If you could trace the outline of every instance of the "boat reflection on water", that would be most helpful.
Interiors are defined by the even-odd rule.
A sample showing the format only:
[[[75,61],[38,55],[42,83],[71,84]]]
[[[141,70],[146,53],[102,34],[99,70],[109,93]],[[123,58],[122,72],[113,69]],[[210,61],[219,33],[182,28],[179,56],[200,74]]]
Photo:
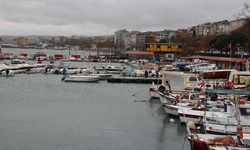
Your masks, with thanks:
[[[159,100],[160,99],[151,99],[151,103],[149,103],[149,107],[153,110],[153,112],[152,116],[156,119],[158,120],[159,124],[157,128],[156,135],[156,142],[157,144],[155,148],[157,150],[170,150],[174,148],[177,149],[182,149],[183,147],[184,142],[184,138],[180,140],[180,137],[185,137],[186,135],[186,129],[185,125],[181,124],[181,122],[176,117],[166,114]],[[184,146],[185,146],[184,149],[186,149],[189,147],[189,143],[187,141]]]

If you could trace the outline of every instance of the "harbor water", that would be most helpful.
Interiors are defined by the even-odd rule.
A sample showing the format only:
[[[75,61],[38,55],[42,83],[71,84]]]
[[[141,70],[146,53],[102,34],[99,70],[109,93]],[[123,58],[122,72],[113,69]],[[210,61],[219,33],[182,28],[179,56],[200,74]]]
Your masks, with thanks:
[[[0,133],[0,150],[180,150],[185,149],[189,149],[187,141],[184,143],[186,132],[185,126],[180,124],[177,118],[174,118],[175,122],[170,122],[171,117],[167,116],[160,108],[161,104],[157,101],[149,103],[143,101],[149,99],[148,89],[150,84],[112,84],[102,80],[98,83],[67,83],[61,81],[62,75],[49,75],[39,74],[33,75],[19,74],[14,77],[5,78],[5,77],[0,78]]]

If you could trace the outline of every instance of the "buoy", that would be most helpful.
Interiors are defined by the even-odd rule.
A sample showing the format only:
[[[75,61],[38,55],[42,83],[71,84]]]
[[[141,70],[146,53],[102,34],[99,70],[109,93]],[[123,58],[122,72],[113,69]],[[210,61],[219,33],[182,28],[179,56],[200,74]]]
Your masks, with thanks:
[[[176,121],[174,119],[170,119],[170,122],[173,123]]]

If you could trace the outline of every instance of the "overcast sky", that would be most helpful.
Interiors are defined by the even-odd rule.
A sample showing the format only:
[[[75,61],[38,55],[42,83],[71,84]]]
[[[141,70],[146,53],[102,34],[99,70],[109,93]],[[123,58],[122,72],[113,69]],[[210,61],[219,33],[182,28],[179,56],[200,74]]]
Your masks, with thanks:
[[[172,29],[185,28],[202,23],[218,21],[227,19],[230,20],[235,19],[234,15],[240,12],[244,5],[246,3],[250,4],[250,0],[0,0],[0,35],[108,35],[113,34],[115,30],[123,29],[143,31],[155,30]]]

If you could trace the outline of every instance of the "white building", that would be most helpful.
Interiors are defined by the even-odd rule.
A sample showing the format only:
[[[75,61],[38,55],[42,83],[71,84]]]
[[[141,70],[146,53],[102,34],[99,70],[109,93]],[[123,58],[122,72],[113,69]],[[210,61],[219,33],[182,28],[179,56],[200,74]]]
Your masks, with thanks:
[[[204,23],[206,24],[199,25],[195,27],[195,35],[198,36],[206,36],[210,33],[211,25],[210,23]]]
[[[246,21],[245,19],[237,19],[239,20],[235,20],[231,21],[225,20],[217,22],[211,23],[207,23],[195,26],[195,27],[190,28],[190,30],[194,35],[199,37],[200,36],[215,35],[228,34],[237,29],[243,26]]]
[[[124,42],[125,42],[125,49],[132,49],[136,48],[136,43],[137,45],[136,41],[137,43],[137,34],[141,33],[137,31],[133,31],[128,34],[127,35]]]
[[[126,43],[124,42],[126,42],[126,38],[129,33],[128,31],[124,29],[125,30],[120,30],[115,32],[114,39],[114,44],[115,44],[120,48],[125,48]]]
[[[238,28],[242,27],[246,22],[247,21],[243,18],[241,19],[230,21],[228,29],[229,32],[231,32],[237,29]]]

